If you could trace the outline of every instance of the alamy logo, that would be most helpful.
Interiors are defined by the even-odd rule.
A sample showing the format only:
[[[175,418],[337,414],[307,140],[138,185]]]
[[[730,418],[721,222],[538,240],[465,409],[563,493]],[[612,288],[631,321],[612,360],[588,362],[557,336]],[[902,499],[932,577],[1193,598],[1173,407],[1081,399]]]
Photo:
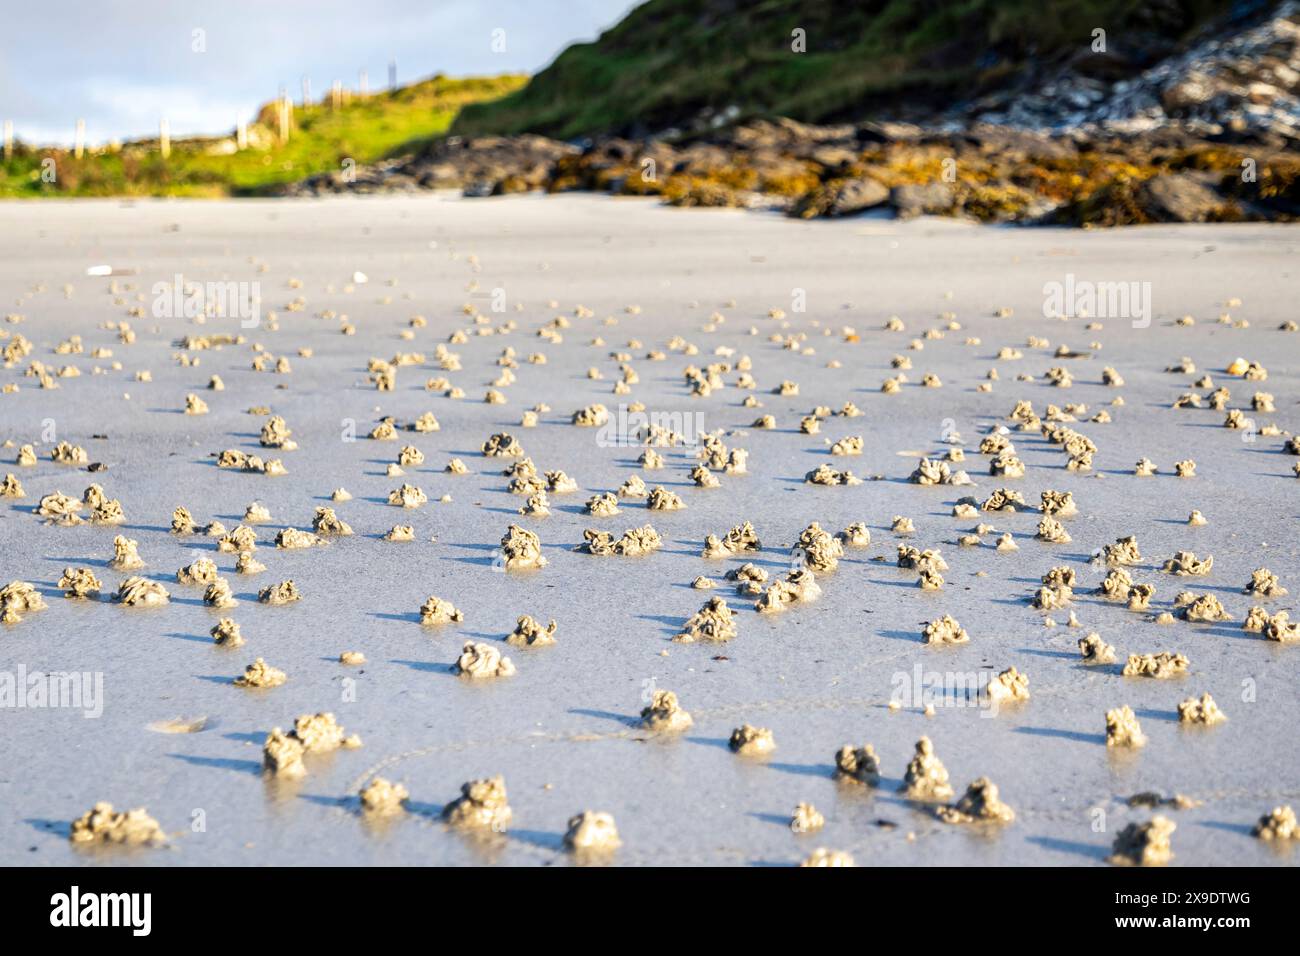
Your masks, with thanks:
[[[0,671],[0,708],[25,709],[81,709],[86,719],[96,719],[103,715],[103,672],[28,672],[21,663],[15,671]]]
[[[1043,285],[1044,304],[1043,313],[1046,318],[1064,318],[1130,319],[1134,328],[1148,328],[1151,322],[1151,283],[1146,281],[1096,282],[1076,279],[1073,273],[1067,273],[1064,282],[1050,281]]]
[[[599,429],[596,437],[598,446],[604,448],[627,447],[644,444],[661,446],[678,445],[690,448],[698,445],[704,433],[704,414],[697,412],[631,411],[627,404],[620,404],[616,414],[608,419]]]
[[[188,282],[182,274],[176,273],[170,281],[157,281],[151,289],[153,295],[152,314],[157,318],[233,317],[239,319],[241,328],[256,328],[260,323],[261,301],[260,281]]]
[[[69,893],[56,893],[51,898],[50,924],[55,927],[131,927],[134,936],[148,936],[151,931],[151,893],[81,893],[78,886],[73,885]]]
[[[995,717],[999,711],[999,699],[988,692],[995,675],[991,670],[961,672],[949,671],[927,671],[917,662],[911,672],[899,671],[893,674],[891,680],[891,703],[901,706],[918,708],[935,707],[979,708],[981,717]]]

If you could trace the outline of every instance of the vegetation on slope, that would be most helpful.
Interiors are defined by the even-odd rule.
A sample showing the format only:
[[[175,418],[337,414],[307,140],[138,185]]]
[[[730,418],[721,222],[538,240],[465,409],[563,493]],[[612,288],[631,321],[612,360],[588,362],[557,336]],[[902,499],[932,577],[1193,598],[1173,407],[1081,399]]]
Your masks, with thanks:
[[[500,100],[468,107],[457,119],[452,130],[464,135],[538,133],[566,139],[605,133],[636,137],[733,117],[784,116],[809,122],[865,119],[873,111],[940,107],[997,87],[1031,69],[1041,69],[1089,53],[1095,28],[1106,30],[1110,69],[1134,70],[1165,54],[1203,23],[1233,6],[1229,0],[649,0],[593,42],[573,45],[519,91]],[[804,30],[806,52],[793,52],[795,30]]]
[[[86,151],[79,160],[70,149],[40,148],[17,143],[10,161],[0,160],[0,197],[81,196],[199,196],[262,195],[316,173],[338,171],[349,158],[359,166],[417,150],[447,132],[459,110],[468,104],[503,96],[522,87],[527,78],[521,75],[458,79],[437,76],[399,89],[349,99],[336,110],[328,102],[294,106],[289,141],[280,142],[277,104],[266,104],[248,127],[248,147],[237,151],[235,137],[173,139],[169,158],[162,158],[157,138]],[[52,159],[53,181],[47,172]]]

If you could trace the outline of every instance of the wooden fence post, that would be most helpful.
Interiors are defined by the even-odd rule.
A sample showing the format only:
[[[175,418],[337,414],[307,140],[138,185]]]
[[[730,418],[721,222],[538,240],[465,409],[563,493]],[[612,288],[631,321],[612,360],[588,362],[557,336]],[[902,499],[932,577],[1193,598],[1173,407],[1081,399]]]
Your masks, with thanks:
[[[279,137],[282,144],[287,143],[290,137],[291,113],[291,105],[289,100],[287,94],[282,91],[278,106],[279,114]]]

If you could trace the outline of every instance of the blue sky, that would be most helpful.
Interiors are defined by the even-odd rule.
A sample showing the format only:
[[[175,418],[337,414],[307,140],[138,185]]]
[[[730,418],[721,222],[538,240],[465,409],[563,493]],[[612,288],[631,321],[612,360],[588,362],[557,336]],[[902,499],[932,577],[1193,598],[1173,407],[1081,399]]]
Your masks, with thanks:
[[[366,69],[372,90],[386,84],[388,61],[397,60],[399,84],[441,71],[452,76],[540,70],[571,42],[593,39],[637,4],[630,0],[220,0],[66,0],[60,4],[7,3],[4,32],[0,33],[0,119],[12,119],[18,139],[39,144],[72,142],[77,118],[85,119],[89,144],[156,134],[160,117],[167,116],[173,136],[228,131],[284,86],[297,101],[303,75],[310,76],[314,98],[322,95],[336,78],[355,89],[360,71]],[[492,51],[493,30],[504,30],[505,51]],[[195,51],[195,30],[202,30],[203,52]]]

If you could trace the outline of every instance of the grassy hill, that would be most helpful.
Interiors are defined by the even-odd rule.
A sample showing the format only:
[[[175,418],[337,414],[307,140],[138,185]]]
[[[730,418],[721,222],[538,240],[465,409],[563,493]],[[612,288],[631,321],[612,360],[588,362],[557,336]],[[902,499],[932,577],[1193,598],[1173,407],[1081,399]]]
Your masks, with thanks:
[[[416,150],[445,133],[463,106],[503,96],[522,87],[528,78],[521,75],[456,79],[439,76],[391,91],[353,98],[335,111],[328,102],[294,106],[291,136],[286,143],[279,140],[276,104],[265,105],[248,128],[249,147],[236,151],[234,137],[172,139],[170,158],[163,160],[157,139],[130,142],[120,146],[87,150],[80,160],[70,150],[32,147],[18,143],[9,162],[0,160],[0,197],[81,196],[199,196],[260,195],[319,172],[338,171],[345,159],[352,158],[358,166]],[[55,182],[43,181],[42,163],[54,159]]]
[[[1234,6],[1227,0],[649,0],[593,42],[571,46],[519,91],[500,100],[467,107],[454,122],[453,132],[467,135],[532,132],[568,139],[601,132],[636,136],[697,123],[703,112],[738,108],[740,117],[780,115],[811,122],[867,118],[874,109],[942,104],[1001,85],[1031,64],[1043,66],[1088,54],[1094,28],[1105,28],[1114,67],[1162,54],[1208,19]],[[795,29],[805,30],[806,53],[792,52]]]

